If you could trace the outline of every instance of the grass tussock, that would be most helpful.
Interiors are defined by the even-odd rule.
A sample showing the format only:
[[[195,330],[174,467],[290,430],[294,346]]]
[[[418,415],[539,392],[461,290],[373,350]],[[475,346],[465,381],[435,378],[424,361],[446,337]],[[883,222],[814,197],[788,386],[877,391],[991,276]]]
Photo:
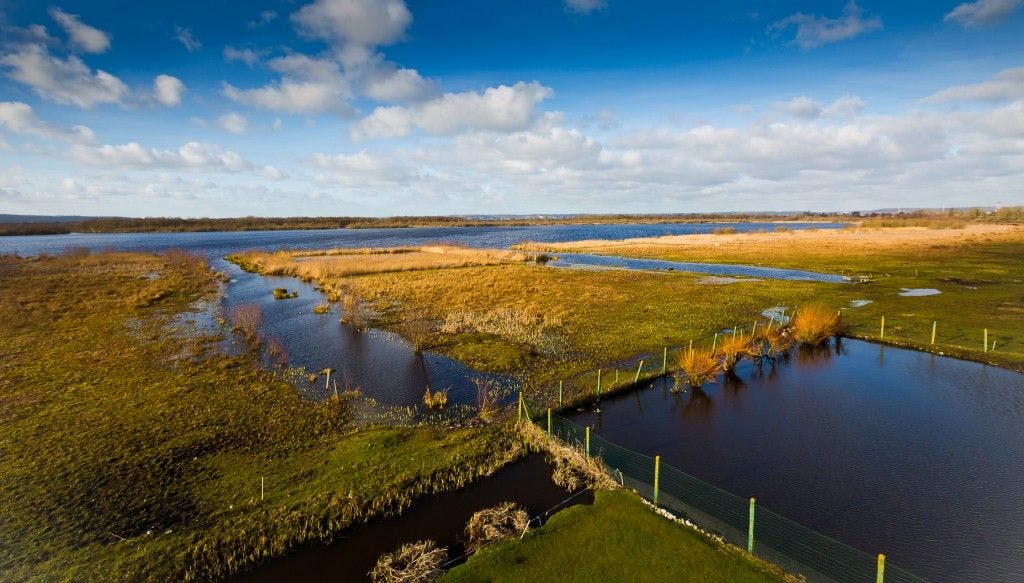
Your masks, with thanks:
[[[290,299],[298,297],[298,292],[290,292],[285,288],[273,288],[272,293],[273,297],[277,300]]]
[[[717,342],[716,353],[720,358],[722,369],[726,371],[733,370],[744,357],[759,356],[760,352],[754,339],[740,332],[739,333],[720,336]]]
[[[425,407],[432,410],[442,410],[448,405],[448,392],[445,390],[441,390],[431,391],[429,384],[425,389],[422,401]]]
[[[446,547],[438,547],[433,540],[425,540],[405,544],[397,550],[382,556],[378,561],[370,573],[370,578],[373,583],[428,583],[435,580],[442,574],[441,567],[448,558],[448,552]]]
[[[680,352],[677,363],[679,368],[678,379],[692,388],[697,388],[708,382],[713,382],[722,368],[721,361],[712,353],[707,350],[689,349]]]
[[[330,313],[331,309],[331,305],[329,303],[325,303],[314,306],[312,310],[314,314],[320,315]]]
[[[841,318],[836,310],[823,305],[813,304],[797,310],[790,322],[788,328],[794,340],[804,345],[815,346],[821,345],[842,332]]]
[[[513,536],[520,536],[527,531],[529,524],[529,516],[524,508],[513,502],[505,502],[496,506],[478,511],[472,515],[465,528],[466,546],[467,551],[473,551],[489,543]]]

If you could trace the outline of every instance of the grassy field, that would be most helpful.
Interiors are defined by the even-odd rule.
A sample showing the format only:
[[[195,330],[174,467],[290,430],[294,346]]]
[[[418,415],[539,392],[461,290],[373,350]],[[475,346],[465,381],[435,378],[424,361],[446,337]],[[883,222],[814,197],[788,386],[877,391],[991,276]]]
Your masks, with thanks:
[[[970,358],[1024,371],[1024,244],[1024,227],[1007,225],[970,225],[957,229],[905,228],[876,228],[651,238],[622,241],[587,241],[565,244],[529,246],[533,250],[572,251],[695,262],[732,263],[801,269],[863,277],[869,281],[856,284],[814,284],[812,298],[843,311],[843,320],[850,335],[878,340],[881,334],[881,317],[886,319],[885,342]],[[936,288],[941,294],[923,297],[901,297],[902,289]],[[801,303],[780,295],[777,304],[794,307]],[[990,352],[984,352],[984,329],[988,329]],[[857,309],[850,305],[859,299],[872,302]],[[936,322],[936,345],[931,344],[932,322]],[[731,293],[721,299],[731,303]]]
[[[618,581],[662,583],[666,581],[711,582],[774,582],[787,580],[782,574],[752,559],[737,549],[718,544],[691,529],[672,522],[652,512],[632,492],[618,491],[598,491],[593,505],[573,507],[555,514],[544,526],[531,532],[522,540],[512,539],[487,547],[470,557],[467,562],[448,571],[441,582],[561,581],[571,582]]]
[[[208,580],[218,578],[309,540],[324,540],[353,523],[401,511],[417,495],[452,489],[493,471],[523,452],[518,438],[498,426],[473,429],[354,427],[345,401],[313,403],[302,400],[288,384],[255,366],[253,354],[231,357],[208,354],[206,338],[185,337],[169,327],[175,315],[214,289],[214,278],[203,262],[185,255],[80,254],[35,260],[0,257],[0,330],[0,482],[0,580]]]

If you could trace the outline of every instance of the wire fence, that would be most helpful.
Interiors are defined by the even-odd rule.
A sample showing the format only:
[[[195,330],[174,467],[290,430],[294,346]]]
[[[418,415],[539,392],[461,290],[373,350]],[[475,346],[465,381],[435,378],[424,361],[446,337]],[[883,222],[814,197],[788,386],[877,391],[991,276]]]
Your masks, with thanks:
[[[747,549],[755,555],[811,582],[860,583],[864,582],[907,583],[926,581],[893,563],[886,563],[883,555],[872,556],[757,505],[753,499],[743,499],[651,457],[607,441],[590,430],[554,413],[547,413],[534,419],[555,438],[600,460],[610,475],[624,486],[633,490],[658,507],[663,508],[736,546]]]

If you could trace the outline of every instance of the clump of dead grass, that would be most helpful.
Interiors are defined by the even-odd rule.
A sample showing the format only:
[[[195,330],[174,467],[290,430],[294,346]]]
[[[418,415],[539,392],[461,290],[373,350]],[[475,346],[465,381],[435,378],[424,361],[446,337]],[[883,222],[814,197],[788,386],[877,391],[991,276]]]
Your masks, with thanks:
[[[808,305],[796,311],[789,324],[788,328],[794,340],[802,344],[813,346],[817,346],[826,342],[833,336],[840,334],[842,329],[840,316],[838,312],[824,305]]]
[[[710,351],[692,349],[680,351],[678,359],[679,370],[677,380],[686,382],[691,388],[696,388],[715,379],[722,368],[721,362]]]
[[[448,405],[448,394],[446,390],[431,391],[431,389],[428,384],[425,389],[423,400],[424,406],[430,409],[442,410]]]
[[[499,505],[481,510],[473,514],[466,526],[465,530],[467,550],[474,551],[489,543],[515,535],[522,535],[529,527],[529,517],[526,511],[519,505],[513,502],[504,502]]]
[[[447,559],[448,552],[446,547],[438,547],[433,540],[424,540],[402,545],[398,550],[386,554],[381,557],[370,573],[371,580],[375,583],[417,583],[434,581],[441,573],[441,567]]]

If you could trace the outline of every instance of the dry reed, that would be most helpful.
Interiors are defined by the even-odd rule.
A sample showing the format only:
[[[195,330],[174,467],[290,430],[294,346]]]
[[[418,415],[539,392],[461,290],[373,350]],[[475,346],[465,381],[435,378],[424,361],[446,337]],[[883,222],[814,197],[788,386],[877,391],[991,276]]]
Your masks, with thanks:
[[[695,388],[702,386],[706,382],[713,381],[722,368],[721,362],[709,351],[690,349],[681,351],[678,359],[679,371],[679,378],[688,383],[690,387]]]
[[[515,535],[520,535],[528,529],[529,523],[529,517],[526,511],[519,505],[513,502],[504,502],[496,506],[478,511],[472,515],[465,529],[467,550],[473,551],[489,543]]]
[[[832,337],[841,333],[841,320],[837,311],[826,306],[820,305],[810,305],[797,310],[789,324],[788,328],[794,340],[802,344],[813,346],[821,345]]]
[[[442,574],[440,568],[444,563],[449,555],[446,547],[439,547],[432,540],[425,540],[405,544],[397,550],[384,555],[380,558],[370,574],[371,580],[375,583],[417,583],[433,581]]]

